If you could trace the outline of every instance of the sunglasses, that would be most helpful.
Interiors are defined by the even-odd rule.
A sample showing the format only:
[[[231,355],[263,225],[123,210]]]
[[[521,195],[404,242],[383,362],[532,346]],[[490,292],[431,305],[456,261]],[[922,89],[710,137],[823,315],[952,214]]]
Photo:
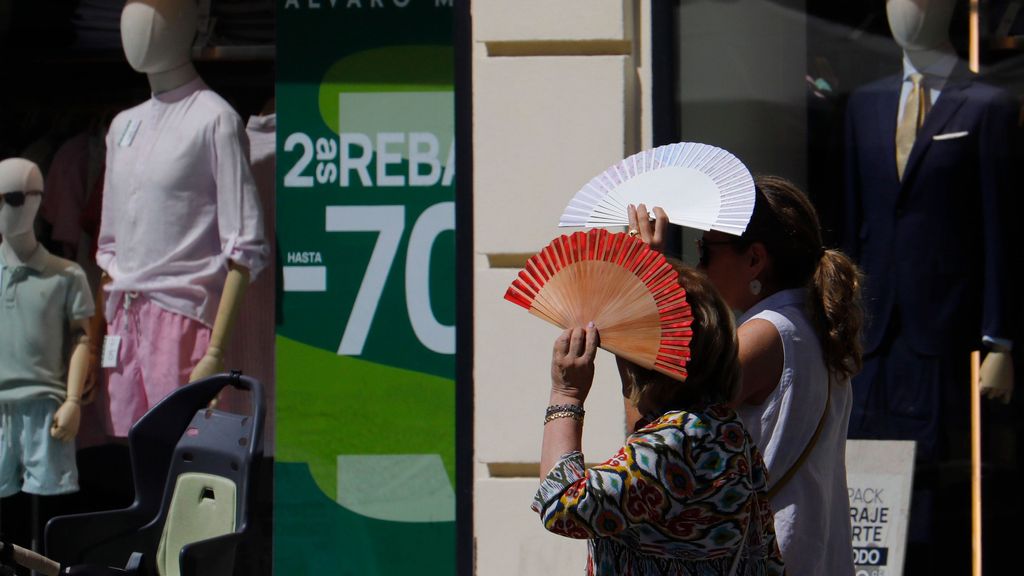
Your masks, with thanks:
[[[0,193],[0,205],[7,204],[13,207],[18,207],[23,205],[28,196],[38,195],[42,195],[42,191],[11,191],[9,192]]]
[[[726,240],[708,241],[701,238],[696,240],[697,250],[698,248],[699,261],[698,266],[707,267],[710,257],[710,253],[709,246],[720,245],[730,245],[734,244],[734,240]]]

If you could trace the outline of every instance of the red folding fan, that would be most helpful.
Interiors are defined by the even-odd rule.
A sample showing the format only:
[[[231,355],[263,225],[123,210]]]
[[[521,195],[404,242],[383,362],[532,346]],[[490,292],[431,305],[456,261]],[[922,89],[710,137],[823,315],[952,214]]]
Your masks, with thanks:
[[[678,273],[661,254],[653,250],[639,238],[602,229],[593,229],[559,237],[530,259],[505,293],[506,299],[525,308],[535,315],[561,328],[582,327],[592,320],[599,330],[601,347],[648,369],[653,369],[679,380],[685,380],[691,332],[692,315],[685,291],[679,284]]]

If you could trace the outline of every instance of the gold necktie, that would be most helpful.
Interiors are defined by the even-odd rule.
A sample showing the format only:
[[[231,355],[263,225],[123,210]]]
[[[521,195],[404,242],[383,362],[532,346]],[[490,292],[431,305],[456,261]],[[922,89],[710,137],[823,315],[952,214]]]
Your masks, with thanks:
[[[922,86],[922,74],[915,73],[910,76],[912,87],[904,104],[903,114],[896,131],[896,157],[898,176],[902,182],[904,171],[914,143],[918,130],[922,125],[930,103],[930,99],[927,87]]]

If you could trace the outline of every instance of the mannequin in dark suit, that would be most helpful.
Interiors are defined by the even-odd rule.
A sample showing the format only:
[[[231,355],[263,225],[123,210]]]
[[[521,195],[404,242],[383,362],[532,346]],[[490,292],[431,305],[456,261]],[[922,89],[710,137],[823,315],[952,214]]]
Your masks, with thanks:
[[[967,458],[970,350],[987,350],[981,371],[986,394],[1008,400],[1013,380],[1011,354],[1017,315],[1011,281],[1012,265],[1021,261],[1008,234],[1015,218],[1009,206],[1018,189],[1016,142],[1018,106],[1006,91],[979,82],[956,57],[946,35],[954,0],[887,0],[887,10],[894,37],[904,50],[904,74],[877,81],[852,93],[847,110],[845,218],[842,245],[865,272],[864,301],[868,319],[865,335],[865,368],[854,381],[854,405],[850,425],[850,438],[916,440],[919,472],[929,473],[940,461]],[[923,121],[906,158],[901,179],[897,166],[897,130],[910,93],[910,73],[921,73]],[[919,476],[911,516],[911,540],[915,540],[915,524],[932,525],[928,505],[921,502]]]

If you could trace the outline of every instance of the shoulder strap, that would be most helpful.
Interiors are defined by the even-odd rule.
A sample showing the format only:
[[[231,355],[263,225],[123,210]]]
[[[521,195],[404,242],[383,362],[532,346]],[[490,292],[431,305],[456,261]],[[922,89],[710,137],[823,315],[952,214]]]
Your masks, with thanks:
[[[826,419],[829,410],[832,380],[831,374],[829,374],[826,401],[823,411],[816,428],[808,443],[798,458],[791,466],[774,484],[768,491],[767,495],[770,500],[788,483],[805,461],[811,452],[822,432]]]

